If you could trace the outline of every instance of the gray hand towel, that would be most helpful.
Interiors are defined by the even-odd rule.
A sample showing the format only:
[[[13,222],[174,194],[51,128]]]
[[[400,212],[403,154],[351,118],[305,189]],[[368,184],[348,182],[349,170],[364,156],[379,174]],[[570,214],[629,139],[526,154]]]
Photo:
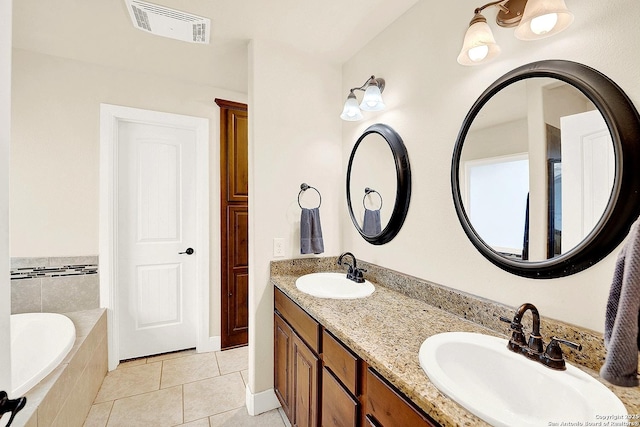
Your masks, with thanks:
[[[364,216],[363,221],[363,231],[365,235],[370,236],[375,236],[381,233],[381,225],[380,210],[370,210],[365,208]]]
[[[320,219],[319,208],[308,209],[306,208],[302,208],[300,226],[300,238],[301,236],[300,250],[301,254],[311,254],[309,253],[319,254],[324,252],[324,248],[322,232]]]
[[[606,311],[604,340],[607,351],[606,360],[600,371],[601,377],[613,384],[628,387],[638,386],[639,382],[637,374],[639,345],[640,341],[639,330],[640,302],[640,233],[638,220],[632,226],[626,242],[617,259]]]

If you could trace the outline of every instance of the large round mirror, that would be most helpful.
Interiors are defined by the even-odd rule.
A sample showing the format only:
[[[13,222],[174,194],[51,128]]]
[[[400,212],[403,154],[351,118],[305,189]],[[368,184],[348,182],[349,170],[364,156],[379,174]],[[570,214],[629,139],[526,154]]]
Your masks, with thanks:
[[[610,253],[626,236],[630,226],[640,213],[640,152],[635,141],[640,131],[640,118],[631,101],[615,83],[597,71],[583,65],[566,61],[540,61],[511,71],[492,84],[473,105],[462,125],[454,151],[452,167],[452,187],[455,207],[462,226],[472,242],[491,262],[512,273],[531,278],[552,278],[572,274],[589,267]]]
[[[351,218],[360,235],[370,243],[380,245],[392,240],[399,231],[405,219],[409,205],[411,190],[411,175],[408,155],[401,137],[389,126],[382,124],[374,124],[366,129],[355,144],[349,160],[346,183],[347,203]]]

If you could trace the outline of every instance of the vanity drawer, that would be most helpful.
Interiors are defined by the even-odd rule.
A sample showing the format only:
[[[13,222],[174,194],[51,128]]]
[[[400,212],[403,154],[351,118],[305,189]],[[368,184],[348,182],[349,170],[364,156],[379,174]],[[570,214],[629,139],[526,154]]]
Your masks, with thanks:
[[[314,352],[319,353],[320,333],[320,324],[310,316],[301,308],[281,291],[277,288],[274,288],[274,292],[275,308],[292,327],[296,332],[310,347]]]
[[[390,385],[381,377],[375,372],[370,367],[367,371],[366,414],[366,421],[374,426],[393,427],[409,426],[416,427],[437,427],[438,424],[425,415]]]
[[[322,384],[322,427],[356,427],[358,422],[359,407],[359,403],[340,383],[329,370],[323,367]]]
[[[325,330],[323,332],[323,361],[325,366],[331,370],[334,374],[354,396],[358,396],[357,384],[358,358],[329,332]]]

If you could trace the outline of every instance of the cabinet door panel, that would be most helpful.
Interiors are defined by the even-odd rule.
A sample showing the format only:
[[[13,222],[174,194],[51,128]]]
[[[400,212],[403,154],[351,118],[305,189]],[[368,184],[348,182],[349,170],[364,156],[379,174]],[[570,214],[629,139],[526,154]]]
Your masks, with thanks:
[[[339,382],[329,370],[323,367],[322,384],[322,427],[355,427],[357,423],[359,404]]]
[[[294,334],[293,341],[293,392],[294,398],[293,409],[293,418],[292,423],[294,427],[314,427],[318,426],[319,412],[318,414],[319,360],[307,346],[298,336]]]
[[[277,396],[287,417],[291,420],[292,386],[291,368],[293,332],[286,322],[277,314],[274,314],[274,390]]]

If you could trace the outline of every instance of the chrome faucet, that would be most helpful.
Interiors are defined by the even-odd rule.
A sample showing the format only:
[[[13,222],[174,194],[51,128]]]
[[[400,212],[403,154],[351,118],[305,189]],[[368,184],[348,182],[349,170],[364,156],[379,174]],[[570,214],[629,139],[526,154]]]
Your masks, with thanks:
[[[507,345],[508,349],[516,353],[521,354],[550,368],[558,370],[566,370],[566,365],[559,344],[563,344],[579,351],[582,349],[582,345],[558,338],[553,337],[544,351],[544,343],[540,331],[540,316],[538,310],[533,304],[525,303],[520,306],[516,312],[513,321],[500,316],[500,320],[509,324],[513,334]],[[531,311],[533,321],[531,334],[527,342],[523,331],[522,318],[527,311]]]
[[[362,274],[368,270],[362,269],[357,268],[357,262],[355,257],[352,253],[348,252],[344,252],[338,257],[337,264],[341,266],[344,264],[348,266],[347,272],[347,276],[346,274],[347,279],[351,280],[357,283],[364,283],[365,280]],[[350,256],[354,264],[350,264],[342,260],[346,256]]]

